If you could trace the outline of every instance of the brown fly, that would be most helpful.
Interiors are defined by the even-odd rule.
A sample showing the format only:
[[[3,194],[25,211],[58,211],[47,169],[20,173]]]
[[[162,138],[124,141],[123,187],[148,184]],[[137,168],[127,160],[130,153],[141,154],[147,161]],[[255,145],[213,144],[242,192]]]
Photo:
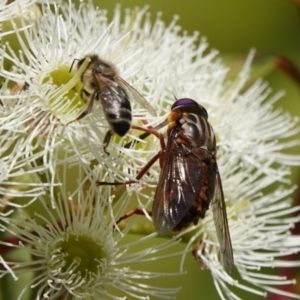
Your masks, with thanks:
[[[167,120],[168,127],[166,146],[163,136],[154,129],[149,128],[145,129],[135,126],[133,128],[142,130],[148,133],[156,135],[160,140],[162,150],[151,159],[139,173],[135,180],[122,183],[116,183],[98,182],[98,185],[108,184],[112,185],[133,183],[140,179],[158,158],[160,162],[161,170],[154,198],[151,215],[155,229],[159,235],[165,235],[172,231],[179,231],[192,224],[196,225],[200,218],[204,218],[210,204],[212,207],[213,217],[222,256],[223,264],[228,273],[232,273],[234,262],[232,248],[221,180],[216,160],[216,143],[213,130],[208,121],[208,115],[205,109],[192,99],[183,98],[176,101],[173,105]],[[118,222],[134,214],[144,214],[142,210],[136,209],[123,216]]]

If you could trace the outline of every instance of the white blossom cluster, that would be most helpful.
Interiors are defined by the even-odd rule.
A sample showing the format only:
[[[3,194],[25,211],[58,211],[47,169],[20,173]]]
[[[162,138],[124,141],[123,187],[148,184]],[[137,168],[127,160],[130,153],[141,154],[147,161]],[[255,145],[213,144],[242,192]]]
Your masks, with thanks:
[[[180,287],[164,288],[164,277],[181,275],[184,270],[184,260],[194,246],[198,245],[194,254],[199,265],[210,270],[216,289],[222,299],[239,299],[237,287],[257,295],[266,296],[268,292],[295,298],[300,296],[280,289],[282,285],[295,284],[295,279],[269,274],[267,268],[300,267],[300,261],[284,260],[285,256],[300,252],[300,236],[291,235],[291,230],[300,219],[299,214],[300,206],[292,206],[292,195],[295,189],[290,182],[290,166],[300,166],[300,156],[287,154],[287,150],[297,145],[298,120],[274,107],[274,103],[281,97],[281,93],[272,94],[265,82],[258,81],[248,88],[243,89],[249,77],[252,52],[248,57],[238,77],[230,82],[225,78],[228,71],[217,58],[217,51],[209,51],[205,38],[198,43],[198,34],[190,35],[181,32],[176,16],[168,26],[161,19],[159,14],[153,23],[146,8],[124,11],[118,5],[111,20],[107,18],[106,11],[96,8],[89,0],[75,8],[70,0],[59,5],[43,0],[38,9],[35,1],[20,1],[8,2],[0,2],[1,41],[0,52],[0,178],[1,182],[0,217],[1,238],[0,242],[1,278],[12,277],[17,283],[24,274],[30,274],[18,292],[18,299],[148,299],[174,299]],[[106,150],[103,142],[109,126],[104,113],[105,108],[96,100],[90,113],[83,118],[77,119],[87,108],[81,93],[83,86],[82,75],[89,61],[83,59],[92,53],[115,65],[119,76],[141,94],[156,111],[157,116],[132,99],[132,124],[140,127],[157,126],[167,118],[175,98],[192,98],[206,108],[217,138],[219,171],[221,175],[234,258],[234,273],[229,275],[223,267],[211,209],[208,210],[204,219],[171,237],[157,239],[149,213],[160,172],[159,162],[155,163],[138,182],[127,185],[96,185],[97,180],[113,183],[134,180],[139,171],[161,150],[159,140],[154,136],[140,139],[140,131],[132,129],[122,138],[114,134]],[[154,261],[175,258],[178,263],[178,273],[168,273],[161,269],[156,272],[136,269],[135,263],[139,262],[149,266]],[[120,224],[116,221],[133,208],[143,210],[146,216],[132,216]],[[185,251],[173,251],[179,242],[186,242]],[[161,286],[153,285],[151,279],[161,278]],[[132,242],[126,238],[132,232],[138,237]],[[166,127],[158,130],[165,135]],[[77,64],[83,58],[82,68]]]

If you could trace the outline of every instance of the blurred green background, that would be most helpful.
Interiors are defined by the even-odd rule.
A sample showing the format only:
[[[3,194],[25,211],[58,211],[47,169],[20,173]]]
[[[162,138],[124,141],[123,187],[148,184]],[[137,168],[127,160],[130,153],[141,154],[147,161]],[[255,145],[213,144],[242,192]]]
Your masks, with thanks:
[[[211,47],[220,50],[220,55],[229,66],[248,53],[251,48],[255,48],[258,55],[265,54],[283,55],[290,60],[295,66],[300,67],[300,6],[297,6],[296,1],[282,0],[253,0],[249,1],[237,0],[204,0],[200,1],[184,0],[176,0],[170,1],[164,0],[126,0],[122,1],[108,0],[97,0],[93,2],[101,8],[107,8],[111,17],[116,3],[121,3],[123,8],[150,5],[149,12],[151,10],[153,21],[157,11],[163,12],[163,19],[168,24],[175,14],[180,16],[179,23],[183,30],[187,30],[191,35],[193,31],[200,31],[201,36],[206,36]],[[182,290],[176,299],[212,299],[220,299],[214,287],[209,270],[201,271],[196,265],[191,254],[184,265],[189,275],[169,279],[163,278],[160,282],[171,281],[170,286],[182,286]],[[278,104],[289,110],[292,115],[300,115],[300,85],[285,73],[275,67],[265,77],[274,91],[285,89],[286,94]],[[158,271],[157,267],[166,272],[177,269],[178,260],[173,260],[171,264],[167,261],[163,263],[151,264],[153,271]],[[239,290],[238,294],[241,299],[257,300],[262,298]],[[298,168],[293,168],[293,181],[298,182]],[[300,148],[295,151],[300,153]],[[234,277],[238,278],[235,272]]]
[[[258,55],[265,54],[283,55],[290,60],[296,67],[300,68],[300,5],[296,6],[296,1],[282,0],[263,1],[257,0],[246,1],[242,0],[204,0],[200,1],[186,0],[176,0],[170,1],[164,0],[127,0],[123,1],[107,0],[96,0],[93,2],[101,8],[107,8],[111,17],[115,5],[120,2],[123,8],[148,5],[154,21],[157,12],[163,12],[163,20],[168,24],[175,14],[180,16],[179,23],[183,30],[187,30],[191,34],[195,31],[199,31],[202,36],[206,36],[211,47],[219,50],[221,55],[229,66],[239,59],[245,56],[251,48],[255,48]],[[193,300],[204,299],[220,299],[214,287],[209,270],[201,271],[197,267],[191,254],[184,265],[189,275],[171,278],[171,286],[177,285],[183,288],[176,299],[189,299]],[[300,85],[285,73],[275,67],[265,78],[274,91],[285,89],[286,94],[278,104],[289,110],[292,115],[300,115]],[[241,299],[257,300],[262,297],[236,290]],[[174,259],[172,263],[166,261],[163,265],[162,271],[174,270],[174,264],[179,264]],[[293,168],[293,181],[298,182],[298,168]],[[158,262],[157,266],[162,266],[162,262]],[[153,271],[158,270],[153,264]],[[296,151],[300,154],[300,146]]]
[[[151,0],[147,1],[143,0],[94,0],[95,5],[108,10],[111,17],[115,6],[119,2],[124,9],[130,7],[149,5],[149,10],[152,14],[153,21],[158,11],[163,12],[163,20],[168,24],[172,19],[173,15],[180,15],[179,23],[182,28],[191,34],[195,31],[199,31],[202,36],[206,36],[211,47],[219,50],[221,56],[227,65],[236,67],[236,62],[244,58],[251,48],[255,48],[258,55],[266,54],[273,55],[282,55],[291,61],[294,66],[300,68],[300,0],[297,7],[297,0],[253,0],[249,1],[239,0],[204,0],[200,1],[184,0]],[[182,287],[177,300],[220,299],[214,286],[209,270],[201,271],[197,266],[192,255],[188,255],[184,267],[188,274],[183,276],[164,278],[159,278],[152,283],[159,286],[167,285],[171,287],[178,286]],[[273,69],[264,76],[274,91],[285,90],[286,94],[277,105],[282,106],[296,116],[300,116],[300,75],[297,82],[274,65]],[[167,272],[178,271],[179,261],[178,257],[171,260],[152,262],[148,265],[137,265],[136,268],[156,272]],[[241,299],[257,300],[263,298],[233,288]],[[298,168],[293,168],[293,181],[298,183],[299,173]],[[6,277],[2,286],[8,286],[12,284],[13,279]],[[10,289],[11,299],[18,298],[14,293],[20,290]],[[148,241],[150,248],[154,242],[160,242],[160,239]],[[137,236],[131,235],[127,241],[136,240]],[[258,60],[254,65],[264,64],[264,60]],[[236,270],[232,277],[239,279]],[[300,146],[294,151],[300,154]],[[182,244],[179,248],[183,248]]]

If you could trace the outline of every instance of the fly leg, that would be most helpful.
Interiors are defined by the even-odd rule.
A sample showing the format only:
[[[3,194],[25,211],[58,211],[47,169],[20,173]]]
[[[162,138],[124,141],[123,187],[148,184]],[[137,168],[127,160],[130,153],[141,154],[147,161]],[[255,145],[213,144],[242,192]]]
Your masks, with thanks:
[[[161,155],[162,151],[159,151],[155,156],[151,158],[151,159],[141,170],[136,177],[136,179],[123,182],[109,182],[101,181],[97,180],[96,183],[97,186],[108,185],[112,186],[117,185],[124,185],[136,183],[147,173],[150,168],[156,161]]]
[[[139,126],[133,125],[132,128],[137,130],[144,131],[144,134],[141,135],[141,137],[145,138],[149,135],[152,134],[154,135],[160,140],[161,148],[164,151],[166,147],[165,146],[164,138],[162,134],[158,132],[155,128],[151,127],[145,128]],[[125,146],[126,148],[126,145]]]
[[[164,138],[163,137],[157,130],[167,125],[167,120],[165,120],[165,121],[155,127],[150,126],[146,128],[141,127],[133,125],[132,128],[132,129],[136,129],[142,131],[144,131],[145,132],[138,137],[142,140],[143,140],[146,138],[151,134],[152,134],[158,137],[160,140]],[[131,146],[139,143],[139,141],[131,141],[124,146],[124,148],[130,148]],[[163,145],[162,149],[166,148],[164,146]],[[164,141],[163,144],[164,145]],[[162,146],[162,143],[161,144]]]
[[[104,138],[103,143],[103,148],[104,152],[108,155],[110,155],[110,153],[106,151],[106,149],[108,146],[111,138],[113,134],[114,133],[110,130],[108,130]]]
[[[94,102],[96,98],[97,94],[96,90],[91,97],[89,101],[87,109],[80,114],[74,121],[77,121],[83,118],[91,112],[93,108]],[[81,97],[84,101],[85,97],[81,94],[87,93],[83,88],[80,93],[81,95]]]
[[[133,125],[133,126],[130,128],[139,130],[145,132],[138,137],[143,140],[143,139],[147,138],[150,134],[153,134],[160,138],[161,133],[158,133],[156,129],[152,127],[145,128]],[[108,156],[109,154],[110,153],[105,150],[108,146],[113,133],[111,130],[108,130],[103,141],[104,147],[104,151]],[[133,144],[137,144],[139,142],[137,141],[133,141],[128,143],[123,147],[126,148],[130,148]]]
[[[140,171],[136,177],[135,180],[131,180],[123,182],[109,182],[101,181],[97,180],[96,183],[97,186],[108,185],[125,185],[129,184],[136,183],[147,173],[150,168],[156,161],[156,160],[160,158],[162,154],[165,150],[165,144],[163,135],[159,133],[156,129],[152,128],[145,128],[133,125],[132,128],[134,129],[143,131],[148,134],[152,134],[159,138],[161,146],[161,150],[153,157],[150,160]],[[105,137],[104,142],[108,143],[112,133],[109,130]],[[106,150],[107,144],[106,143],[104,150],[105,148]]]
[[[136,209],[132,210],[127,213],[123,216],[119,218],[116,222],[116,224],[118,224],[123,220],[128,218],[134,215],[141,215],[145,216],[145,212],[143,210],[139,209]],[[147,211],[147,213],[151,216],[152,216],[152,212],[151,211]]]
[[[197,243],[193,251],[192,250],[192,254],[194,257],[196,262],[199,267],[199,268],[203,270],[208,268],[207,266],[202,259],[199,253],[200,251],[202,255],[203,253],[204,252],[202,239],[200,239]]]

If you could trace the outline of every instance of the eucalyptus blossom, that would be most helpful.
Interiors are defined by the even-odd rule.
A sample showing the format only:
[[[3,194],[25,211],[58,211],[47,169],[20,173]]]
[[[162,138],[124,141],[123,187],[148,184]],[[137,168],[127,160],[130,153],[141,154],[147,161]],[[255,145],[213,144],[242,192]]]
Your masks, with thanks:
[[[228,81],[226,77],[228,70],[217,57],[217,51],[209,49],[205,38],[199,39],[199,34],[182,33],[176,16],[167,26],[159,14],[153,23],[146,8],[123,11],[118,5],[111,20],[107,19],[106,11],[94,7],[91,2],[83,3],[76,10],[70,2],[59,5],[41,4],[41,17],[25,19],[25,14],[19,15],[21,28],[12,23],[11,35],[18,41],[17,52],[12,43],[1,44],[0,51],[1,60],[0,153],[2,169],[1,178],[1,226],[3,233],[1,262],[3,266],[0,276],[11,276],[17,281],[21,272],[33,272],[33,276],[20,292],[19,299],[33,288],[38,299],[103,298],[119,299],[127,296],[139,299],[154,296],[161,298],[173,298],[179,288],[156,287],[147,283],[146,279],[169,275],[160,270],[153,272],[135,270],[131,265],[139,261],[149,262],[178,255],[179,274],[183,272],[185,256],[194,248],[195,268],[209,269],[220,298],[238,299],[238,291],[235,287],[263,296],[269,292],[296,298],[300,296],[282,291],[281,286],[295,283],[294,279],[264,274],[266,268],[299,267],[299,261],[286,261],[283,256],[300,252],[300,237],[291,235],[290,231],[299,220],[298,214],[300,207],[292,205],[292,194],[295,188],[290,182],[290,167],[300,165],[300,156],[288,154],[288,150],[298,145],[295,136],[299,131],[298,120],[273,106],[283,93],[273,93],[265,82],[259,80],[249,87],[245,87],[250,75],[253,52],[249,54],[244,67],[234,80]],[[138,182],[134,182],[141,169],[161,150],[159,140],[153,135],[143,139],[142,132],[133,128],[124,138],[114,134],[106,150],[103,143],[110,126],[104,113],[105,106],[96,99],[90,112],[83,118],[77,119],[87,109],[90,99],[84,101],[82,91],[87,85],[82,76],[88,68],[92,53],[116,67],[119,76],[140,93],[155,108],[157,116],[152,115],[131,96],[132,125],[157,128],[168,116],[175,98],[191,98],[205,107],[216,136],[218,164],[224,192],[229,228],[233,250],[235,273],[227,274],[223,268],[219,247],[210,208],[204,219],[151,248],[146,248],[144,242],[156,236],[151,221],[151,206],[160,171],[159,161],[149,168]],[[29,260],[13,260],[5,256],[14,250],[30,256]],[[137,206],[146,216],[134,216],[119,222],[120,218]],[[172,253],[172,247],[180,241],[187,242],[185,251]],[[125,243],[129,233],[139,234],[136,242]],[[134,244],[139,244],[143,250],[132,251]],[[166,137],[166,126],[157,130]],[[97,186],[97,180],[113,184]],[[159,254],[163,249],[169,249],[170,255]],[[114,186],[113,182],[123,183],[129,181],[134,183]],[[236,280],[236,271],[243,280]]]

